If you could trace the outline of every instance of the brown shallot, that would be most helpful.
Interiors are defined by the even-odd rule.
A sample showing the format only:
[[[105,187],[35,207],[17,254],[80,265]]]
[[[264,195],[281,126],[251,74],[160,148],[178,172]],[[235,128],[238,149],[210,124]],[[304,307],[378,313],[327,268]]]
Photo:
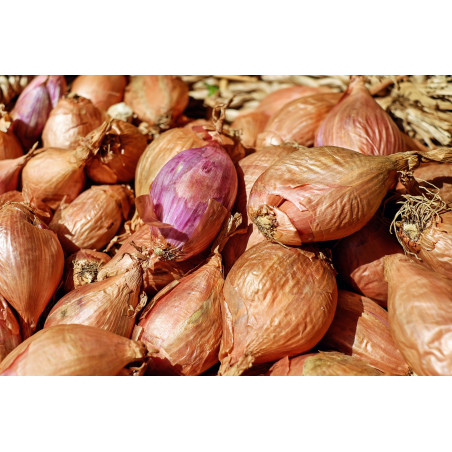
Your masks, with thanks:
[[[133,203],[133,192],[129,187],[121,185],[95,185],[80,194],[75,200],[68,204],[62,203],[56,211],[49,226],[52,230],[56,232],[64,250],[69,253],[74,252],[82,248],[94,249],[98,251],[108,244],[115,235],[124,220],[128,217],[129,211]]]
[[[131,340],[99,328],[76,324],[72,325],[61,325],[41,330],[23,342],[10,353],[0,364],[0,376],[113,376],[122,373],[129,364],[141,363],[145,361],[147,354],[146,346],[139,342]]]
[[[125,75],[79,75],[73,82],[71,88],[71,92],[91,100],[94,105],[98,108],[107,111],[110,106],[118,103],[123,100],[125,88],[127,82]]]
[[[388,282],[388,309],[389,321],[392,337],[406,361],[416,374],[420,376],[433,375],[452,375],[452,342],[450,338],[452,334],[452,281],[405,256],[396,254],[385,258],[385,276]]]
[[[315,137],[315,146],[335,146],[347,148],[368,155],[388,155],[404,151],[406,146],[400,130],[388,114],[379,105],[370,94],[365,85],[363,76],[353,76],[347,89],[338,103],[329,113],[319,127]]]
[[[9,202],[0,207],[0,293],[18,313],[24,339],[35,331],[39,318],[57,290],[63,272],[64,262],[64,253],[55,233],[51,230],[38,218],[30,207],[22,203],[13,203]]]
[[[287,355],[292,356],[308,351],[319,342],[328,329],[333,319],[337,300],[337,289],[334,270],[322,254],[314,248],[288,248],[269,242],[261,242],[241,255],[228,274],[224,286],[224,301],[222,306],[223,332],[219,357],[221,362],[219,375],[239,375],[254,364],[275,361]]]
[[[123,121],[115,119],[110,119],[87,135],[82,141],[83,145],[87,147],[93,155],[93,158],[89,160],[86,166],[86,172],[89,178],[98,183],[111,183],[130,182],[134,177],[137,164],[140,157],[146,148],[147,140],[145,136],[133,125]]]
[[[408,375],[410,370],[391,336],[387,311],[370,299],[349,291],[339,290],[337,306],[335,316],[331,325],[321,342],[322,346],[328,349],[333,349],[342,353],[360,358],[367,362],[374,367],[389,375]]]
[[[125,103],[131,107],[141,121],[145,121],[151,125],[155,125],[164,129],[169,127],[184,111],[188,103],[188,86],[178,77],[170,75],[136,75],[131,77],[129,84],[126,87],[124,99]]]
[[[60,99],[57,104],[51,111],[43,130],[42,137],[43,147],[50,148],[55,148],[72,149],[78,145],[80,138],[84,137],[90,132],[102,124],[105,118],[105,113],[100,110],[88,99],[75,95],[70,95]]]
[[[375,214],[388,190],[395,185],[399,171],[415,169],[421,162],[434,161],[447,163],[452,161],[452,148],[438,148],[429,152],[411,151],[384,156],[365,155],[348,149],[330,146],[331,147],[301,148],[280,159],[271,166],[256,180],[249,197],[248,214],[251,219],[268,239],[290,245],[298,245],[304,242],[325,241],[338,239],[350,235],[363,227]]]
[[[12,130],[12,119],[10,115],[5,110],[5,106],[2,104],[0,104],[0,160],[13,159],[20,157],[24,154],[21,144],[18,138],[17,138]]]
[[[82,324],[103,329],[122,336],[130,338],[135,322],[135,318],[138,313],[145,305],[147,298],[141,291],[143,270],[141,261],[136,260],[132,268],[122,274],[103,280],[84,285],[70,292],[60,299],[50,312],[44,324],[44,328],[50,327],[61,324]]]
[[[259,134],[263,132],[268,122],[269,118],[265,113],[257,111],[251,111],[239,115],[231,124],[231,129],[236,130],[243,146],[247,149],[254,149],[256,146],[256,140]]]
[[[305,146],[312,146],[314,143],[315,134],[319,126],[326,116],[337,103],[341,97],[341,93],[322,93],[309,96],[304,96],[298,99],[292,101],[276,112],[268,121],[263,132],[257,136],[256,144],[257,150],[267,146],[293,142]]]

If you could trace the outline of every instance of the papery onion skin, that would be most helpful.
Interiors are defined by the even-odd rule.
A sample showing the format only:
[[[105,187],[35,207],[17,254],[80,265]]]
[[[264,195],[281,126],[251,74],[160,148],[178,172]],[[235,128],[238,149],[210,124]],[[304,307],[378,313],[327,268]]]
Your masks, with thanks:
[[[239,212],[242,216],[242,223],[241,228],[247,227],[246,233],[236,234],[229,239],[222,252],[224,260],[226,271],[230,269],[234,263],[243,252],[260,242],[265,240],[265,238],[254,224],[248,217],[247,210],[247,201],[252,188],[258,177],[270,166],[280,158],[296,150],[298,148],[288,145],[281,145],[279,146],[271,146],[249,155],[237,163],[238,185],[237,197],[233,210]]]
[[[264,113],[269,117],[274,114],[290,102],[301,97],[313,95],[322,92],[327,92],[331,91],[327,88],[319,87],[321,88],[304,86],[290,86],[292,87],[283,88],[276,90],[264,97],[256,108],[256,111]]]
[[[237,174],[233,162],[221,146],[213,144],[211,145],[182,151],[165,164],[153,181],[148,199],[151,204],[146,206],[146,211],[150,219],[157,221],[150,224],[154,253],[167,260],[185,260],[205,250],[211,243],[219,231],[222,224],[233,206],[237,192]]]
[[[139,75],[132,76],[129,83],[126,87],[124,99],[125,103],[131,107],[141,121],[164,128],[168,128],[183,112],[188,104],[188,86],[178,77],[170,75]]]
[[[119,374],[128,363],[145,360],[147,352],[145,345],[101,329],[84,325],[60,325],[39,331],[15,348],[0,364],[0,376],[113,376]]]
[[[19,140],[14,133],[12,129],[12,119],[10,115],[4,109],[4,105],[0,103],[0,160],[12,159],[20,157],[24,154],[21,144]]]
[[[318,252],[305,249],[283,247],[270,242],[262,242],[246,251],[236,262],[228,274],[224,286],[224,302],[222,306],[223,333],[219,357],[221,362],[219,375],[239,375],[253,364],[275,361],[287,355],[292,356],[308,351],[319,342],[328,329],[333,319],[337,300],[337,289],[334,270],[321,256]]]
[[[72,253],[82,248],[93,249],[99,251],[113,238],[124,220],[127,219],[130,209],[133,203],[133,192],[129,187],[120,185],[96,185],[82,192],[77,198],[67,205],[60,205],[49,225],[52,230],[56,232],[64,250],[68,253]]]
[[[215,254],[211,259],[196,271],[180,279],[172,290],[157,296],[156,304],[145,314],[140,319],[133,338],[142,341],[151,349],[156,349],[149,360],[147,373],[151,375],[182,375],[193,376],[201,374],[218,362],[218,354],[222,332],[221,309],[222,293],[224,281],[222,274],[221,256]]]
[[[0,296],[0,362],[16,347],[22,342],[21,334],[19,325],[11,309],[4,298]]]
[[[305,96],[298,99],[294,100],[287,104],[270,117],[263,132],[257,136],[256,145],[258,150],[267,146],[293,142],[297,143],[303,146],[312,146],[314,143],[315,134],[318,128],[327,115],[337,103],[341,97],[341,93],[322,93],[309,96]]]
[[[395,185],[397,178],[397,171],[412,169],[419,165],[420,161],[435,160],[449,162],[452,154],[449,148],[441,148],[427,152],[413,151],[386,156],[372,156],[364,155],[348,149],[330,146],[315,148],[302,148],[280,159],[265,171],[256,181],[250,193],[248,209],[249,216],[267,238],[288,245],[299,245],[304,242],[336,240],[352,234],[364,226],[375,214],[388,190]]]
[[[75,289],[84,285],[97,281],[97,276],[102,266],[111,260],[111,258],[108,254],[88,249],[81,249],[66,258],[63,275],[63,292],[67,293]]]
[[[185,261],[178,262],[156,259],[144,270],[143,279],[143,290],[149,294],[154,294],[172,282],[181,278],[188,272],[200,264],[207,257],[204,252]],[[137,249],[132,244],[132,243],[139,248],[148,247],[151,242],[151,232],[148,225],[143,225],[129,237],[125,241],[111,260],[102,267],[99,272],[97,277],[99,281],[109,277],[115,276],[125,272],[132,266],[134,262],[130,255],[138,255]]]
[[[61,324],[82,324],[104,329],[113,333],[130,338],[135,322],[135,318],[139,310],[143,307],[140,302],[144,303],[144,299],[140,297],[143,271],[139,262],[135,262],[135,264],[130,270],[123,274],[82,286],[70,292],[60,299],[50,312],[44,324],[44,328],[50,327]]]
[[[56,235],[34,214],[32,209],[21,203],[10,203],[3,205],[0,209],[0,293],[12,306],[17,311],[22,328],[23,337],[27,337],[34,332],[40,316],[55,293],[59,284],[63,272],[64,262],[64,253]]]
[[[39,208],[47,206],[54,210],[57,209],[63,199],[68,203],[72,202],[79,194],[85,186],[86,177],[84,171],[84,167],[90,155],[80,155],[76,152],[68,149],[52,148],[46,148],[43,152],[33,157],[25,166],[22,171],[21,177],[22,185],[22,192],[26,200]]]
[[[403,250],[394,237],[389,232],[389,227],[377,218],[374,218],[357,232],[340,240],[335,246],[333,250],[333,260],[336,269],[346,282],[356,291],[367,297],[371,298],[385,308],[387,305],[388,287],[384,277],[384,267],[383,260],[384,256],[398,253],[403,255]]]
[[[149,193],[150,185],[158,173],[165,164],[181,151],[202,146],[206,144],[191,128],[173,128],[164,132],[148,145],[140,157],[135,172],[135,193],[137,197]]]
[[[87,135],[83,141],[95,156],[87,162],[86,171],[89,178],[98,183],[110,183],[130,182],[134,177],[136,168],[138,161],[145,149],[147,144],[147,138],[133,125],[123,121],[115,119],[110,119]]]
[[[404,248],[414,260],[420,260],[421,263],[439,274],[451,279],[452,277],[452,211],[448,211],[440,214],[438,218],[434,218],[426,228],[422,229],[420,222],[401,219],[396,228],[397,234],[404,245]]]
[[[17,158],[12,159],[0,160],[0,195],[10,191],[16,190],[18,188],[19,176],[21,171],[28,161],[35,155],[34,152],[36,151],[30,151],[30,152]]]
[[[106,114],[93,105],[90,100],[79,96],[61,98],[58,103],[51,111],[42,133],[42,139],[43,147],[48,148],[52,148],[73,149],[78,145],[80,140],[97,127],[101,125],[105,118]]]
[[[257,111],[251,111],[238,115],[231,124],[231,129],[237,130],[241,142],[244,147],[248,149],[254,149],[256,146],[256,140],[259,134],[263,132],[268,122],[269,118],[267,114]]]
[[[24,200],[23,196],[21,192],[16,190],[11,190],[0,195],[0,206],[1,206],[7,202],[23,202]]]
[[[391,118],[378,104],[372,97],[365,86],[363,77],[354,76],[342,98],[326,117],[318,129],[315,138],[315,146],[335,146],[347,148],[368,155],[388,155],[405,151],[405,144],[401,132]]]
[[[405,256],[397,255],[385,257],[385,274],[389,287],[388,310],[390,329],[395,342],[406,361],[416,374],[420,376],[445,375],[452,376],[452,343],[450,339],[452,332],[452,281],[427,268]]]
[[[339,290],[337,306],[335,316],[329,329],[320,344],[328,349],[333,349],[342,353],[360,358],[388,375],[408,375],[411,371],[394,342],[391,336],[387,311],[369,298],[344,290]]]
[[[268,375],[273,376],[384,376],[385,374],[362,359],[336,352],[321,352],[313,354],[303,355],[290,359],[286,357],[277,362],[270,370]]]
[[[40,138],[51,111],[57,104],[59,99],[66,93],[67,87],[64,75],[38,75],[27,86],[16,101],[15,106],[12,112],[13,121],[13,130],[21,142],[25,149],[31,148]]]
[[[125,88],[127,81],[125,75],[79,75],[73,82],[71,88],[71,92],[78,94],[80,96],[90,99],[97,108],[107,111],[110,106],[118,103],[123,100]]]

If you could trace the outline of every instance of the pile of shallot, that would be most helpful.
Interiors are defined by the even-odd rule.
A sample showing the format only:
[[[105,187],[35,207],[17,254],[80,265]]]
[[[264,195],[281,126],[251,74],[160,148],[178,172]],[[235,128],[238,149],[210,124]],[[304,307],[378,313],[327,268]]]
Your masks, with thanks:
[[[345,93],[297,85],[270,92],[253,111],[242,111],[230,125],[225,118],[226,104],[207,109],[205,118],[195,114],[187,85],[176,75],[82,75],[78,76],[38,75],[10,105],[0,105],[0,375],[62,375],[309,376],[381,376],[452,375],[452,179],[452,148],[429,148],[404,133],[377,101],[379,93],[369,93],[365,76],[351,76]]]

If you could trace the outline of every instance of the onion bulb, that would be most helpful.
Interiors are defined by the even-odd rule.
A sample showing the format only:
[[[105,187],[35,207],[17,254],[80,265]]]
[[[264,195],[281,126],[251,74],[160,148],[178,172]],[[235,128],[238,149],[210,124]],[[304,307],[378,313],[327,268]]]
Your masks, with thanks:
[[[376,156],[364,155],[348,149],[335,147],[320,147],[318,148],[302,148],[280,159],[271,166],[256,180],[249,197],[248,214],[251,219],[268,239],[288,245],[299,245],[303,242],[325,241],[338,239],[350,235],[363,227],[375,214],[388,190],[395,185],[399,171],[415,169],[422,161],[452,162],[452,149],[440,148],[428,152],[412,151],[385,156]]]
[[[147,353],[145,345],[101,329],[84,325],[61,325],[41,330],[23,342],[10,353],[0,364],[0,375],[5,376],[113,376],[121,374],[127,365],[145,361]]]
[[[64,261],[64,254],[56,234],[52,231],[36,216],[31,208],[22,203],[5,203],[0,209],[0,293],[18,313],[22,327],[23,337],[27,337],[35,331],[39,318],[56,291],[63,273]]]
[[[270,117],[265,127],[264,131],[257,136],[256,144],[257,150],[267,146],[293,142],[305,146],[312,146],[314,143],[315,134],[319,126],[326,116],[337,103],[341,97],[341,93],[322,93],[309,96],[304,96],[287,104]]]
[[[93,159],[89,160],[86,166],[86,172],[89,178],[98,183],[112,183],[129,182],[134,178],[136,167],[139,159],[146,147],[147,141],[146,137],[133,125],[123,121],[115,119],[110,119],[87,135],[83,141],[83,146],[87,147],[93,155]]]
[[[362,76],[356,76],[351,78],[349,85],[343,96],[337,104],[329,113],[319,127],[315,139],[315,146],[334,146],[347,148],[368,155],[388,155],[404,151],[405,145],[401,132],[388,114],[380,107],[367,90]]]
[[[151,125],[156,125],[162,128],[169,128],[172,123],[182,114],[186,107],[189,99],[188,92],[188,87],[179,77],[168,75],[137,75],[132,77],[126,88],[124,99],[125,103],[131,107],[141,121],[145,121]]]
[[[323,347],[330,348],[348,355],[354,356],[362,359],[374,367],[389,375],[408,375],[410,370],[408,366],[394,342],[390,331],[387,311],[370,299],[348,291],[339,290],[336,313],[331,325],[321,342]]]
[[[142,263],[136,260],[134,266],[124,274],[88,284],[75,289],[67,294],[57,302],[48,315],[43,328],[64,324],[82,324],[104,329],[113,333],[130,338],[135,322],[135,317],[144,306],[147,299],[145,295],[141,295],[142,276],[143,272]]]
[[[334,271],[321,254],[314,249],[287,248],[270,242],[262,242],[247,250],[236,262],[228,274],[224,286],[224,302],[222,306],[223,332],[219,357],[221,362],[219,375],[239,375],[254,364],[275,361],[287,355],[292,356],[308,351],[318,343],[329,328],[335,313],[337,298],[337,289]]]
[[[406,361],[416,374],[421,376],[432,375],[452,375],[452,343],[450,339],[452,332],[452,281],[425,267],[403,255],[393,255],[385,258],[385,276],[388,282],[388,307],[389,323],[393,339]]]
[[[238,115],[231,124],[231,129],[236,130],[243,146],[247,149],[254,149],[256,146],[256,140],[259,134],[264,131],[266,125],[267,125],[269,118],[265,113],[256,111],[251,111]]]
[[[80,140],[97,127],[101,125],[105,118],[105,113],[100,110],[88,99],[75,95],[61,98],[55,107],[51,111],[42,133],[42,138],[43,146],[47,148],[55,148],[72,149],[78,145]]]
[[[123,75],[79,75],[73,82],[71,88],[71,92],[91,100],[92,103],[99,109],[107,111],[109,107],[122,101],[124,96],[124,92],[126,84],[126,77]]]
[[[237,174],[232,160],[220,145],[213,143],[211,145],[182,151],[165,164],[152,183],[149,196],[143,196],[136,199],[136,204],[143,221],[150,224],[151,232],[152,249],[155,255],[164,260],[185,260],[205,250],[211,243],[219,231],[222,223],[226,218],[234,203],[237,191]]]
[[[98,251],[110,242],[115,235],[122,223],[128,216],[133,200],[133,192],[129,187],[120,185],[97,185],[85,190],[74,200],[68,204],[60,204],[49,226],[57,235],[65,251],[71,253],[83,248],[93,249]]]

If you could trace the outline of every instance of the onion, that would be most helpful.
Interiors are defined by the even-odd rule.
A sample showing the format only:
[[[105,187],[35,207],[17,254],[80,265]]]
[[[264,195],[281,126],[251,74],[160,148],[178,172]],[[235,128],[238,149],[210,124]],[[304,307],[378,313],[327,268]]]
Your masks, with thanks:
[[[129,187],[118,185],[98,185],[84,191],[73,201],[69,205],[61,204],[57,210],[49,226],[57,235],[65,251],[71,253],[83,248],[99,250],[109,243],[115,235],[122,223],[128,216],[130,208],[133,203],[133,192]]]
[[[70,95],[69,97],[61,98],[58,103],[51,111],[42,133],[42,141],[44,147],[71,149],[78,145],[80,138],[84,137],[90,132],[102,124],[105,118],[105,114],[100,110],[88,99],[74,95]]]
[[[294,142],[304,146],[312,146],[314,142],[315,133],[326,116],[337,103],[341,97],[341,93],[322,93],[309,96],[305,96],[298,99],[294,100],[287,104],[271,116],[263,132],[258,135],[256,143],[257,150],[272,145],[278,145],[283,143]]]
[[[0,207],[0,293],[18,313],[22,327],[23,337],[27,337],[34,332],[37,323],[40,316],[56,291],[62,275],[64,263],[64,254],[56,234],[47,227],[34,213],[32,209],[21,203],[7,203]]]
[[[20,157],[24,154],[22,147],[18,139],[12,130],[12,119],[9,114],[5,110],[3,104],[0,104],[0,160],[13,159]]]
[[[164,132],[151,143],[146,148],[139,159],[135,173],[135,193],[137,197],[149,193],[150,186],[158,173],[164,165],[176,155],[182,151],[193,148],[200,147],[206,144],[192,129],[187,128],[174,128]]]
[[[147,373],[163,375],[199,375],[217,363],[222,332],[221,307],[223,284],[221,257],[217,254],[212,257],[202,267],[172,284],[158,293],[152,303],[157,303],[150,308],[146,309],[142,315],[134,333],[133,338],[144,342],[148,347],[158,350],[149,360]]]
[[[150,294],[154,294],[172,282],[181,278],[188,272],[199,265],[207,257],[203,252],[185,261],[178,262],[153,259],[144,271],[143,278],[143,289]],[[101,268],[97,277],[98,281],[114,276],[119,275],[130,269],[134,262],[132,255],[141,256],[136,248],[144,249],[148,246],[151,240],[151,232],[149,226],[143,225],[124,242],[112,259]]]
[[[60,325],[54,327],[41,330],[15,348],[0,364],[0,375],[29,376],[113,376],[122,372],[125,366],[132,363],[145,361],[147,351],[145,345],[101,329],[82,325]]]
[[[400,351],[409,365],[417,375],[452,375],[452,343],[450,339],[452,332],[452,281],[402,255],[393,255],[385,258],[385,274],[389,287],[388,310],[391,333]]]
[[[124,92],[126,84],[126,77],[123,75],[79,75],[73,82],[71,88],[71,92],[91,100],[94,105],[98,108],[107,111],[109,107],[122,101],[124,96]]]
[[[63,276],[63,290],[65,294],[77,288],[96,281],[99,272],[103,265],[110,261],[111,258],[108,254],[88,249],[82,249],[67,257],[65,261]]]
[[[34,78],[31,83],[27,85],[20,95],[15,104],[12,114],[14,120],[13,125],[14,132],[26,149],[32,147],[40,138],[51,111],[57,104],[59,100],[66,92],[67,87],[65,77],[61,75],[39,75]]]
[[[239,134],[240,140],[243,146],[248,149],[254,149],[256,146],[256,140],[259,134],[263,132],[268,122],[269,116],[262,112],[256,111],[252,111],[241,114],[232,122],[231,127],[233,129]]]
[[[403,248],[412,258],[420,261],[429,268],[448,278],[452,278],[452,211],[447,209],[444,202],[435,194],[432,200],[429,196],[413,196],[405,195],[406,200],[394,218],[393,225],[398,239]]]
[[[44,151],[33,157],[23,168],[21,177],[22,183],[22,192],[26,201],[40,208],[49,207],[54,210],[57,209],[63,199],[68,203],[72,202],[79,194],[85,186],[85,179],[84,167],[91,155],[82,149],[73,150],[54,148],[45,148]]]
[[[19,325],[12,311],[4,298],[0,296],[0,362],[16,347],[22,342]]]
[[[286,357],[275,363],[268,373],[271,376],[383,376],[384,374],[370,365],[362,359],[337,352],[319,352],[319,353],[304,355],[290,359]]]
[[[315,146],[335,146],[348,148],[367,155],[388,155],[404,151],[405,145],[402,135],[396,124],[372,97],[365,86],[363,76],[356,76],[351,78],[350,83],[342,98],[326,117],[317,131],[315,139]]]
[[[333,260],[336,269],[344,279],[353,289],[367,297],[371,298],[383,307],[387,307],[387,300],[388,290],[387,283],[384,278],[384,269],[383,260],[384,256],[399,253],[404,253],[402,249],[394,238],[389,234],[389,227],[384,224],[378,217],[375,217],[361,229],[353,234],[340,240],[333,250]]]
[[[446,163],[452,161],[452,149],[440,148],[428,152],[412,151],[385,156],[374,156],[364,155],[348,149],[333,147],[310,148],[302,148],[280,159],[265,171],[256,181],[250,193],[248,211],[249,216],[259,229],[268,239],[291,245],[297,245],[306,242],[335,240],[352,234],[364,226],[376,212],[388,190],[395,185],[398,171],[414,169],[421,162],[432,160]]]
[[[374,367],[389,375],[409,375],[409,368],[393,340],[390,331],[387,311],[370,299],[348,291],[339,290],[336,313],[330,327],[320,343],[327,348],[333,349],[342,353],[360,358],[367,362]]]
[[[219,357],[221,362],[219,375],[239,375],[254,364],[275,361],[287,355],[292,356],[308,351],[318,343],[328,329],[333,319],[337,300],[337,290],[334,271],[318,252],[305,249],[283,247],[269,242],[262,242],[246,251],[236,262],[228,274],[224,286],[224,302],[222,306],[223,333]]]
[[[83,139],[83,144],[93,153],[94,157],[87,163],[86,172],[89,178],[98,183],[109,183],[130,182],[134,177],[137,164],[140,157],[146,148],[147,140],[145,136],[133,125],[123,121],[114,119],[110,119],[94,130]]]
[[[182,151],[165,164],[152,183],[149,196],[143,196],[135,199],[142,220],[150,223],[152,247],[154,254],[160,258],[170,260],[185,260],[205,250],[211,243],[219,231],[222,223],[226,218],[234,203],[237,191],[237,174],[232,161],[220,145],[214,144]]]
[[[21,171],[26,164],[32,157],[36,155],[37,151],[33,149],[26,154],[16,158],[12,159],[0,160],[0,194],[1,194],[18,189],[19,176]]]
[[[24,200],[22,193],[16,190],[12,190],[4,193],[0,195],[0,206],[1,206],[7,202],[23,202]]]
[[[252,187],[257,178],[270,166],[280,158],[293,152],[297,148],[287,145],[271,146],[249,155],[238,162],[237,166],[238,180],[238,188],[234,211],[239,212],[242,216],[243,225],[247,228],[245,233],[232,236],[227,243],[222,253],[227,271],[229,270],[240,255],[245,251],[265,239],[254,224],[248,219],[247,210],[247,202]]]
[[[168,128],[175,119],[182,114],[188,104],[188,87],[179,77],[168,75],[138,75],[132,77],[126,88],[124,99],[125,103],[131,107],[141,121],[145,121],[151,125],[156,125],[162,128]]]
[[[143,270],[141,262],[135,261],[134,266],[124,274],[123,274],[82,286],[70,292],[60,299],[50,312],[44,324],[44,328],[50,327],[61,324],[82,324],[104,329],[113,333],[130,338],[138,312],[144,307],[147,299],[145,295],[140,296]]]
[[[273,91],[262,99],[259,105],[257,106],[256,111],[265,113],[269,118],[287,104],[292,101],[301,97],[313,95],[322,92],[327,92],[331,91],[327,88],[319,87],[321,88],[304,86],[290,86],[292,87],[283,88]]]

